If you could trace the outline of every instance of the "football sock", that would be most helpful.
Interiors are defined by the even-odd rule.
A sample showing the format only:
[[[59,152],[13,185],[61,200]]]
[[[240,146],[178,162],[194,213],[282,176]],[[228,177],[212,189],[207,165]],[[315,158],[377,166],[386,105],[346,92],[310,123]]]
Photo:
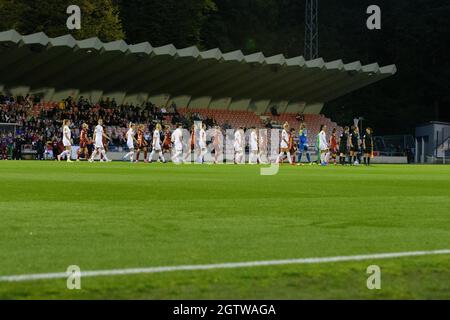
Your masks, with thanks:
[[[105,150],[101,150],[101,155],[102,155],[104,160],[109,161],[108,156],[107,158]]]
[[[290,152],[287,152],[287,155],[289,163],[292,164],[293,162],[292,163],[292,158]]]

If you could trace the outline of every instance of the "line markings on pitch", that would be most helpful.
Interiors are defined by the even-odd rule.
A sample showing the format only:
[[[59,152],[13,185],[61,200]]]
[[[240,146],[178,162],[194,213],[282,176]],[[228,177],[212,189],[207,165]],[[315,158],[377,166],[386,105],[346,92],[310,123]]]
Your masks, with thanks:
[[[222,263],[215,264],[193,265],[165,266],[158,267],[138,268],[85,271],[81,271],[81,278],[88,277],[111,276],[141,274],[147,274],[180,271],[193,271],[219,269],[248,268],[253,267],[291,265],[328,263],[339,262],[362,261],[367,260],[388,259],[406,257],[411,257],[433,255],[445,255],[450,254],[450,249],[442,249],[444,250],[421,251],[401,252],[346,256],[322,257],[293,259],[279,260],[254,261],[248,262]],[[0,282],[18,282],[38,280],[59,279],[67,278],[70,275],[64,271],[59,273],[51,273],[29,274],[18,275],[0,276]]]

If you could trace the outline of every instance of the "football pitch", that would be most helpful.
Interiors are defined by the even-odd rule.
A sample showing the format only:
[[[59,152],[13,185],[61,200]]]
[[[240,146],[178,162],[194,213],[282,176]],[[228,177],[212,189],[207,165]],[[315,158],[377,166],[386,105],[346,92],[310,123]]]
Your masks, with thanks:
[[[0,276],[65,273],[69,265],[78,265],[82,271],[123,270],[134,268],[168,267],[310,258],[333,257],[450,249],[450,166],[381,165],[353,167],[281,166],[278,175],[262,177],[259,166],[145,164],[115,163],[68,163],[25,161],[1,161],[0,166]],[[0,299],[450,299],[450,254],[436,255],[296,264],[166,271],[161,272],[81,277],[81,290],[68,290],[65,278],[18,281],[0,281]],[[381,268],[381,290],[367,289],[367,267],[375,264]]]

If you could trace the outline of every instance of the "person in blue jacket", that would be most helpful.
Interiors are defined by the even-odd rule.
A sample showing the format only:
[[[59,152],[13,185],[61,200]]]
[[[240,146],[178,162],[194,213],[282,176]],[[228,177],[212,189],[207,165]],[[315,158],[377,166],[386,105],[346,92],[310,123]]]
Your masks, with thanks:
[[[306,154],[306,158],[307,156],[308,163],[311,163],[310,154],[308,150],[309,147],[308,142],[307,132],[306,125],[302,123],[299,130],[299,145],[298,152],[299,150],[298,157],[298,165],[301,165],[301,161],[304,151]]]

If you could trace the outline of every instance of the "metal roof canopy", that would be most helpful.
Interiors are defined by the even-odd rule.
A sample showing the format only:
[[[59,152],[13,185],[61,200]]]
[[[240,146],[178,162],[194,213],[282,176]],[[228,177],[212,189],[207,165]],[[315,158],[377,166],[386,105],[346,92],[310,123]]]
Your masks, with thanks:
[[[284,101],[291,103],[323,103],[393,75],[397,72],[396,65],[381,67],[375,63],[364,66],[358,61],[345,64],[340,60],[326,62],[321,58],[307,61],[301,56],[286,59],[282,54],[266,57],[261,52],[245,55],[239,50],[223,54],[218,48],[200,52],[196,46],[178,49],[171,44],[156,48],[147,42],[131,45],[121,40],[103,43],[97,37],[77,41],[70,35],[50,38],[43,32],[22,36],[14,30],[0,32],[0,64],[1,84],[7,87],[26,86],[33,88],[52,88],[56,90],[77,89],[81,91],[96,90],[107,92],[122,92],[126,94],[168,94],[172,96],[210,97],[214,99],[229,98],[236,100],[240,99]]]

